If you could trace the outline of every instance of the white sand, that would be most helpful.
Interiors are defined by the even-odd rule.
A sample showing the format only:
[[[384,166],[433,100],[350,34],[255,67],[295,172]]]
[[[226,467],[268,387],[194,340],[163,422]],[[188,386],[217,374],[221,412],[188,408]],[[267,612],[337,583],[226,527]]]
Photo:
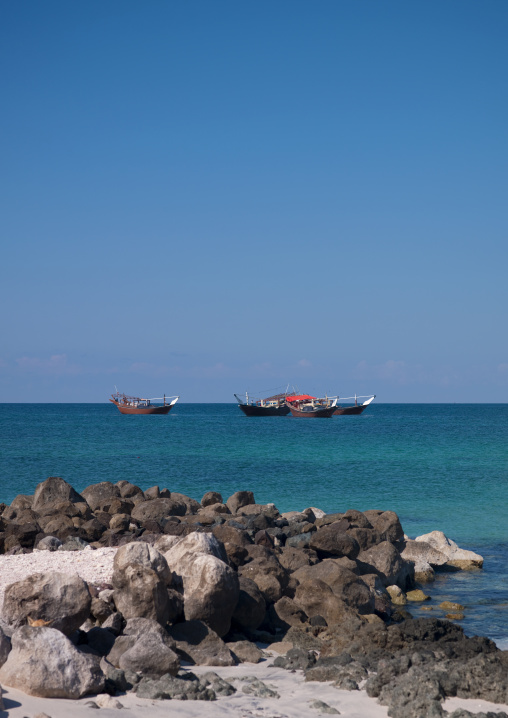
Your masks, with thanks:
[[[23,579],[35,573],[54,571],[65,573],[76,573],[84,580],[89,583],[98,584],[105,582],[110,582],[113,570],[113,560],[118,548],[101,548],[96,550],[88,549],[77,551],[34,551],[33,553],[8,556],[0,555],[0,606],[2,605],[5,588],[10,584]]]
[[[347,691],[335,689],[328,683],[305,682],[301,671],[293,673],[279,668],[270,667],[271,659],[258,664],[244,664],[231,668],[192,667],[193,673],[202,674],[212,670],[227,680],[233,679],[238,692],[228,697],[219,697],[216,702],[198,701],[154,701],[137,698],[135,694],[115,697],[125,706],[122,710],[103,708],[99,713],[84,705],[94,697],[83,698],[78,701],[34,698],[14,689],[4,688],[4,704],[10,718],[32,717],[41,711],[54,718],[77,718],[98,715],[102,718],[167,718],[176,714],[180,718],[307,718],[324,714],[309,705],[315,701],[320,700],[337,709],[344,718],[387,718],[387,708],[378,704],[363,691]],[[280,698],[257,698],[242,692],[243,681],[239,680],[242,676],[255,676],[278,691]]]

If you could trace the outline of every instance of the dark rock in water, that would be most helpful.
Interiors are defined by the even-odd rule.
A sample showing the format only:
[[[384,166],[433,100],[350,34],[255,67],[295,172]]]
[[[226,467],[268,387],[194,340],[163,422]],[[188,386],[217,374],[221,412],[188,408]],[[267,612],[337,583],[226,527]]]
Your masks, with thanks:
[[[168,630],[176,642],[179,653],[187,660],[198,665],[223,666],[231,666],[236,664],[235,658],[220,637],[204,623],[200,621],[186,621],[186,622],[174,625]]]
[[[77,629],[89,616],[91,604],[91,597],[86,583],[75,574],[68,574],[53,572],[33,574],[27,578],[8,585],[5,591],[2,612],[2,618],[12,626],[18,627],[28,622],[41,621],[41,625],[48,625],[68,635]]]

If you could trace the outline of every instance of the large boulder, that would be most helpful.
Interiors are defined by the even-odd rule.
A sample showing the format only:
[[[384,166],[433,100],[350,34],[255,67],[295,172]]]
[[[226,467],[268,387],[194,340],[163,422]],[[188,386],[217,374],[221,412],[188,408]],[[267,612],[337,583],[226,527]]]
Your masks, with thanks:
[[[65,481],[60,477],[49,477],[48,479],[38,484],[35,490],[31,507],[35,512],[39,512],[49,505],[57,504],[68,501],[72,503],[84,503],[85,499],[77,492]]]
[[[155,571],[160,578],[166,585],[170,585],[172,580],[172,574],[169,568],[165,557],[161,552],[149,544],[143,541],[132,542],[120,547],[115,555],[113,565],[113,574],[112,581],[114,586],[120,580],[123,584],[123,579],[116,574],[122,573],[130,564],[140,565]]]
[[[435,531],[418,537],[414,541],[426,543],[443,554],[447,557],[446,565],[466,570],[483,567],[483,557],[471,551],[462,549],[453,541],[447,538],[443,532],[439,531]]]
[[[345,556],[354,560],[360,552],[360,548],[357,542],[347,531],[349,527],[349,522],[345,519],[341,520],[319,528],[312,536],[309,543],[310,548],[316,551],[320,559],[329,558],[337,558]]]
[[[240,575],[239,580],[239,598],[233,614],[233,621],[240,629],[256,630],[264,620],[266,611],[266,603],[262,593],[254,581]]]
[[[138,503],[132,510],[131,517],[142,523],[151,520],[159,522],[171,515],[182,516],[186,514],[187,507],[185,503],[169,498],[158,498]]]
[[[347,604],[361,613],[372,613],[374,609],[374,595],[360,577],[334,559],[326,559],[312,566],[305,566],[297,570],[293,575],[300,582],[317,580],[322,581],[330,587],[335,595],[339,597]]]
[[[231,619],[239,597],[239,582],[237,573],[223,561],[214,556],[205,554],[198,554],[188,560],[188,569],[183,577],[184,601],[184,614],[187,621],[196,620],[203,621],[220,636],[224,636],[230,629]]]
[[[393,511],[368,510],[363,513],[370,522],[375,530],[379,533],[380,541],[388,541],[395,543],[403,540],[404,534],[399,518]]]
[[[354,611],[348,607],[344,600],[337,596],[326,583],[318,579],[306,580],[297,586],[294,601],[305,613],[310,619],[315,616],[322,616],[326,621],[329,626],[338,625],[348,621],[352,615],[356,615]]]
[[[170,633],[176,642],[178,650],[185,659],[197,665],[220,666],[231,666],[236,664],[235,658],[220,637],[209,627],[203,622],[195,620],[177,624],[170,628]]]
[[[2,617],[9,624],[16,627],[35,621],[42,621],[42,625],[48,626],[69,635],[83,624],[90,614],[91,596],[87,585],[78,575],[53,572],[33,574],[25,579],[10,584],[5,590],[2,611]]]
[[[402,558],[406,561],[414,563],[415,579],[417,582],[424,583],[435,580],[434,568],[444,566],[447,562],[447,556],[426,542],[407,539],[404,543],[404,547],[401,553]]]
[[[113,596],[116,607],[125,618],[150,618],[163,625],[167,623],[172,613],[166,583],[155,571],[140,564],[129,564],[122,571],[118,570],[114,575],[114,592]]]
[[[78,699],[87,694],[100,693],[104,688],[104,676],[95,657],[81,653],[60,631],[47,627],[37,627],[23,626],[15,631],[12,637],[12,649],[6,661],[0,670],[0,682],[31,695],[42,697]]]
[[[384,586],[396,584],[401,588],[405,590],[411,587],[414,582],[414,566],[411,562],[405,561],[392,543],[385,541],[361,553],[358,557],[358,562],[368,566],[370,570],[363,573],[368,573],[373,572],[378,573]]]
[[[176,643],[166,631],[154,620],[138,618],[128,620],[124,630],[125,635],[117,638],[112,650],[108,656],[108,660],[114,665],[126,671],[137,672],[159,676],[167,674],[176,675],[180,667],[180,663],[176,650]]]
[[[288,585],[289,581],[289,572],[282,566],[273,552],[264,546],[249,546],[247,549],[252,560],[239,567],[238,571],[239,575],[252,580],[257,584],[267,603],[274,603],[280,599]]]
[[[249,491],[238,491],[231,496],[227,499],[226,504],[228,508],[232,514],[236,514],[240,508],[250,505],[255,503],[254,498],[253,492]]]
[[[223,504],[223,499],[221,494],[217,492],[213,491],[209,491],[204,494],[201,501],[201,506],[204,507],[211,506],[215,504]]]
[[[213,534],[207,534],[199,532],[192,532],[192,533],[178,540],[166,551],[164,555],[169,567],[173,571],[179,576],[183,576],[188,574],[187,564],[189,559],[199,554],[213,556],[227,563],[227,555],[225,551],[223,543],[216,538]]]
[[[90,485],[82,491],[82,495],[93,511],[103,506],[106,501],[120,497],[120,491],[119,487],[108,481]]]

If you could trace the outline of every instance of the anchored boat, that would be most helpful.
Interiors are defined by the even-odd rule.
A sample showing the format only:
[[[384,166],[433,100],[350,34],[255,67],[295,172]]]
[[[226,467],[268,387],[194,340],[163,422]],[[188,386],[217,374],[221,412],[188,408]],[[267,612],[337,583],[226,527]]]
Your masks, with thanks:
[[[178,400],[180,396],[170,397],[154,398],[150,399],[130,396],[117,392],[111,395],[110,401],[115,404],[122,414],[168,414]],[[164,402],[161,404],[155,404],[151,402]]]
[[[359,396],[355,395],[354,397],[340,398],[341,401],[350,401],[354,399],[354,405],[346,406],[338,405],[334,411],[334,415],[358,415],[362,413],[372,402],[376,397],[376,395]],[[358,400],[362,398],[368,399],[359,405]]]
[[[264,399],[251,399],[246,391],[245,400],[236,394],[234,394],[240,408],[246,416],[285,416],[291,411],[286,403],[286,399],[291,395],[286,392],[270,396]]]
[[[292,416],[299,418],[329,418],[334,415],[337,399],[332,397],[318,398],[308,395],[294,395],[287,398],[287,404]]]

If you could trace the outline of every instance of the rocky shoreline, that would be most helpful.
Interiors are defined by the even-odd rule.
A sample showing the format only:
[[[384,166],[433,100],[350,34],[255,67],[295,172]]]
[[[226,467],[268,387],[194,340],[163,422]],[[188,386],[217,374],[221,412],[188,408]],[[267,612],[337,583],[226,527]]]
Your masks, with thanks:
[[[331,684],[337,691],[365,692],[387,708],[392,718],[465,717],[474,714],[460,708],[450,713],[442,706],[451,697],[480,699],[504,705],[508,703],[508,655],[487,638],[467,638],[460,627],[448,619],[412,618],[406,606],[425,599],[424,584],[433,579],[435,571],[479,569],[483,563],[482,556],[462,550],[438,531],[412,540],[405,536],[397,515],[389,511],[348,511],[330,516],[315,508],[281,514],[273,504],[257,505],[251,491],[239,491],[224,501],[220,493],[209,491],[200,501],[155,486],[145,492],[126,481],[91,485],[79,494],[64,480],[53,476],[37,486],[33,496],[18,495],[10,506],[0,505],[0,573],[4,591],[0,620],[0,683],[35,697],[78,699],[88,696],[95,707],[116,708],[129,695],[151,700],[222,700],[240,690],[257,698],[276,699],[278,692],[255,676],[241,686],[219,675],[218,668],[267,662],[266,648],[281,654],[273,662],[274,668],[302,672],[305,681]],[[461,605],[442,606],[444,617],[461,618]],[[335,713],[334,707],[319,701],[312,708],[319,713]],[[16,574],[16,561],[28,563],[28,573]]]

